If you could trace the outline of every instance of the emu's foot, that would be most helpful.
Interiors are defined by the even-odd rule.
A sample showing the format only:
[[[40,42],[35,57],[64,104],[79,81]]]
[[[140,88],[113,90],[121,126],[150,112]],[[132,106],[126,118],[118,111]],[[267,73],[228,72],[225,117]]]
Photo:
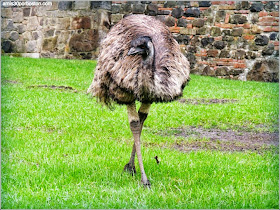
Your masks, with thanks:
[[[149,180],[147,179],[145,180],[141,180],[141,184],[142,183],[144,187],[150,188],[151,186],[151,184]]]
[[[125,171],[129,172],[132,176],[135,174],[136,174],[136,170],[134,164],[133,166],[129,163],[125,165],[124,170]]]

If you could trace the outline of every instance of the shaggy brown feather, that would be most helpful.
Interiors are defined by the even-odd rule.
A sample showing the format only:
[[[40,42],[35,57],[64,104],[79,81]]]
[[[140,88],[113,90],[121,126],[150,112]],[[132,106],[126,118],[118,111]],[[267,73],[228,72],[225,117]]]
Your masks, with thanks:
[[[153,17],[142,15],[131,15],[126,17],[113,27],[102,42],[97,67],[96,67],[94,79],[88,90],[91,94],[107,105],[114,101],[120,104],[130,104],[137,100],[144,103],[163,102],[168,102],[176,99],[181,96],[183,89],[189,78],[189,63],[185,56],[181,53],[180,48],[178,44],[168,29],[164,24]],[[144,36],[150,37],[153,44],[155,53],[154,56],[153,65],[144,65],[142,55],[128,55],[131,45],[132,40]]]

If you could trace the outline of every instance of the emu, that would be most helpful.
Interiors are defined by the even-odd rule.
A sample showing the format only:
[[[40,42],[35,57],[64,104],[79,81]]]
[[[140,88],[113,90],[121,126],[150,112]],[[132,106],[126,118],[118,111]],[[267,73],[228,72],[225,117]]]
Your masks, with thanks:
[[[110,107],[113,102],[122,105],[126,105],[130,127],[134,140],[131,156],[129,162],[125,165],[124,170],[132,173],[136,173],[134,160],[137,153],[137,156],[141,173],[141,181],[144,186],[150,186],[150,182],[147,177],[145,172],[141,153],[140,138],[144,122],[148,115],[151,104],[159,102],[170,102],[177,99],[182,96],[183,90],[189,79],[189,63],[185,56],[181,53],[179,45],[172,35],[168,28],[161,22],[153,17],[144,15],[129,15],[122,19],[121,21],[111,28],[105,39],[101,43],[100,52],[93,81],[87,92],[96,97],[98,101]],[[135,101],[141,102],[141,105],[137,113]]]

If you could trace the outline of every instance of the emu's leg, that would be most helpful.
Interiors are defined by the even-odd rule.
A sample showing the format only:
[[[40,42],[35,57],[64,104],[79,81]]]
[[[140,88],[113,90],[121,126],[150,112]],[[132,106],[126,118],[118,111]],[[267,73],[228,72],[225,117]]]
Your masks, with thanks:
[[[138,116],[139,114],[141,128],[140,135],[141,135],[142,130],[144,122],[146,119],[148,115],[151,104],[145,103],[147,104],[143,103],[142,103],[138,111]]]
[[[141,129],[142,127],[140,123],[140,119],[138,114],[136,110],[136,106],[134,102],[133,104],[127,105],[128,115],[130,126],[134,139],[134,144],[132,154],[132,156],[135,156],[134,147],[137,155],[138,160],[141,173],[141,182],[146,186],[150,186],[150,183],[145,173],[143,163],[141,151],[140,139]],[[131,157],[131,159],[134,159],[134,157]]]
[[[128,171],[129,172],[133,175],[136,173],[135,164],[135,160],[134,162],[135,158],[135,153],[136,151],[135,142],[134,142],[132,151],[131,156],[129,161],[130,162],[126,164],[124,168],[124,171]]]
[[[151,104],[146,104],[142,103],[138,111],[138,114],[140,122],[140,137],[141,135],[141,134],[144,122],[146,120]],[[131,156],[129,161],[130,162],[125,165],[124,170],[129,172],[133,175],[135,173],[136,173],[135,165],[134,161],[135,159],[135,155],[136,151],[135,142],[134,142],[132,151]]]

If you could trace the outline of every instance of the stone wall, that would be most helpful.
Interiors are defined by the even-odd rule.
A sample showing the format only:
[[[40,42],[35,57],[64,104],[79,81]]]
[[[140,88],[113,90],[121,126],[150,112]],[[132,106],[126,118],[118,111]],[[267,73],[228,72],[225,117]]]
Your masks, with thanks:
[[[29,6],[7,6],[2,4],[1,10],[2,24],[1,42],[2,52],[16,56],[43,57],[74,59],[96,59],[98,55],[98,48],[99,44],[111,27],[127,14],[144,14],[154,16],[166,24],[180,45],[183,52],[190,62],[192,73],[232,79],[278,82],[279,54],[279,1],[261,1],[257,2],[243,1],[238,2],[230,1],[60,1],[51,3],[53,5]]]

